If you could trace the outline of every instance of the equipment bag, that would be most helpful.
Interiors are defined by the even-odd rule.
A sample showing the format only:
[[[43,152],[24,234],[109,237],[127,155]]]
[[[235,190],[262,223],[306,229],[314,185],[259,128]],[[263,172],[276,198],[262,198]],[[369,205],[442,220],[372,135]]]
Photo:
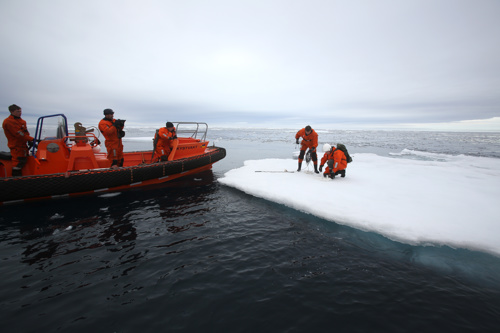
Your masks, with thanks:
[[[311,154],[312,154],[310,149],[309,149],[306,154],[305,158],[306,162],[306,164],[309,164],[312,158]]]
[[[155,134],[153,141],[153,154],[156,150],[157,144],[159,140],[159,129],[156,129]]]
[[[340,150],[345,154],[347,163],[351,163],[352,162],[352,158],[349,154],[347,149],[345,145],[343,144],[338,143],[336,148]]]

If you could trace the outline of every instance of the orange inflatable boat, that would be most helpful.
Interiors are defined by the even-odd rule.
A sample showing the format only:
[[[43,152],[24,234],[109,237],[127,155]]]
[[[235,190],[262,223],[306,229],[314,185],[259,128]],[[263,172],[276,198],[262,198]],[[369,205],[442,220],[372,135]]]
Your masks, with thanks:
[[[0,204],[86,194],[99,192],[118,191],[133,187],[157,184],[210,169],[212,164],[226,157],[226,149],[213,146],[209,148],[206,138],[208,127],[207,123],[179,122],[175,123],[179,143],[172,150],[168,161],[153,162],[154,150],[129,152],[124,152],[124,166],[112,170],[105,152],[100,152],[99,140],[92,130],[88,130],[79,123],[75,123],[75,132],[68,132],[67,119],[62,113],[38,118],[34,139],[36,144],[31,148],[27,163],[22,170],[22,176],[12,177],[12,164],[10,160],[10,153],[0,152]]]

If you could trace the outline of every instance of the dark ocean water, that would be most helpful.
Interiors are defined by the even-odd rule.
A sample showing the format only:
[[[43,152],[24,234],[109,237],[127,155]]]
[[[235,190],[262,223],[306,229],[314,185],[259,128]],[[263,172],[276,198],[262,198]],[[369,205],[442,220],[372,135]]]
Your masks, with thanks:
[[[377,234],[360,231],[299,212],[281,205],[251,196],[216,182],[226,171],[242,165],[244,160],[272,157],[290,158],[295,146],[293,136],[282,132],[220,130],[211,132],[216,144],[227,148],[227,157],[210,171],[173,182],[166,186],[107,194],[0,207],[0,258],[1,262],[0,319],[3,332],[322,332],[330,331],[353,332],[496,332],[500,326],[500,258],[478,252],[440,247],[412,246],[391,241]],[[383,145],[385,132],[368,132],[362,131],[340,137],[354,153],[368,151],[384,154],[406,148],[449,154],[464,153],[480,156],[499,157],[500,134],[464,134],[446,139],[447,133],[425,134],[442,137],[422,145],[423,136],[398,134],[399,140]],[[141,149],[145,142],[131,140],[125,143],[129,150]]]

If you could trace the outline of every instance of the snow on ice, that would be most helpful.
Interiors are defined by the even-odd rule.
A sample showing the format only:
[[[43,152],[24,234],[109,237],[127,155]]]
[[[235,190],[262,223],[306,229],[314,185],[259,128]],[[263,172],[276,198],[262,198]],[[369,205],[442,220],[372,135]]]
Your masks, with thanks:
[[[362,230],[376,232],[396,241],[417,245],[446,245],[456,248],[466,248],[500,255],[500,159],[459,155],[455,156],[403,150],[400,154],[394,154],[390,157],[366,153],[353,155],[353,162],[348,165],[346,178],[327,179],[313,172],[312,162],[307,166],[304,160],[302,172],[297,172],[297,161],[292,159],[269,159],[245,161],[244,166],[227,172],[218,182],[238,189],[254,196],[264,198],[319,217]]]

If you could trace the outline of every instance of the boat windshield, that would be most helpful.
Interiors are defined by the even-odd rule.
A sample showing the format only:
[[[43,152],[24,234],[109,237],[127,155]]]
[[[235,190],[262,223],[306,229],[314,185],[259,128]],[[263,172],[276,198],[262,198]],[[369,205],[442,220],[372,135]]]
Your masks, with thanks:
[[[201,122],[172,122],[175,124],[177,135],[180,137],[190,137],[195,139],[199,139],[204,142],[206,139],[208,128],[208,124]]]
[[[68,132],[67,121],[66,116],[62,114],[56,114],[52,115],[44,116],[38,119],[34,138],[36,143],[41,140],[48,140],[61,139],[68,136]],[[33,145],[32,152],[33,156],[35,156],[36,145]]]

